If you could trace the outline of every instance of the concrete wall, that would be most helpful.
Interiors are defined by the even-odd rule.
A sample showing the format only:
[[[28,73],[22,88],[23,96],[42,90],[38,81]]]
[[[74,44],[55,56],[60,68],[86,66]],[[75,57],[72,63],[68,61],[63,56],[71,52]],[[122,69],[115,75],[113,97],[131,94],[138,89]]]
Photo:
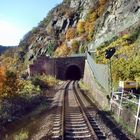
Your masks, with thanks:
[[[91,54],[87,53],[87,61],[89,65],[91,70],[94,74],[94,76],[100,86],[102,86],[102,88],[105,88],[103,89],[107,91],[105,92],[110,92],[109,83],[109,78],[110,80],[109,75],[109,66],[104,64],[100,64],[96,63],[96,61],[94,57],[95,57],[94,55],[96,54]]]
[[[108,100],[106,96],[107,96],[107,93],[97,84],[93,74],[87,61],[85,63],[85,67],[84,76],[83,80],[86,85],[88,85],[88,86],[90,90],[90,95],[91,93],[90,97],[94,99],[102,108],[109,109],[109,105]]]
[[[90,89],[89,96],[93,99],[98,103],[98,105],[104,109],[109,109],[110,105],[110,104],[107,98],[106,97],[107,93],[103,91],[99,85],[97,84],[93,74],[87,61],[86,61],[85,65],[84,78],[83,77],[84,82],[89,88]],[[133,133],[135,126],[135,122],[136,120],[134,115],[135,115],[137,114],[133,114],[131,110],[126,108],[122,108],[120,114],[120,122],[124,124],[122,125],[127,125],[127,127],[131,126],[130,127],[132,131],[131,133]],[[114,114],[114,117],[115,115],[117,119],[118,118],[119,106],[118,106],[114,104],[113,103],[111,109]],[[140,122],[138,122],[137,131],[135,135],[140,138]]]

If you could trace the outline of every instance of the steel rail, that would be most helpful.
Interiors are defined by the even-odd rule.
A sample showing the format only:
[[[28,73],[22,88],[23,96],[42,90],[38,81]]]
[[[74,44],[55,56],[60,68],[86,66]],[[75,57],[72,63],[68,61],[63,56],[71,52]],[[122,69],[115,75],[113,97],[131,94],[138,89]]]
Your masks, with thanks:
[[[98,138],[100,140],[101,139],[102,140],[106,140],[106,136],[105,135],[100,128],[100,124],[99,126],[98,124],[95,119],[96,118],[92,115],[92,111],[94,111],[94,107],[91,112],[91,110],[88,109],[90,108],[85,107],[84,98],[85,100],[84,95],[83,97],[80,89],[78,85],[78,82],[75,82],[74,88],[76,92],[75,92],[78,99],[81,104],[81,106],[82,106],[85,113],[87,117],[87,119],[88,119],[91,126],[95,134]]]
[[[77,87],[75,86],[76,82],[74,82],[74,86],[73,84],[75,94],[74,94],[77,101],[77,103],[78,103],[82,113],[83,114],[86,121],[86,123],[87,123],[91,133],[92,133],[93,139],[95,140],[99,140],[94,130],[91,125],[85,112],[84,106],[83,103],[80,98],[77,94]]]

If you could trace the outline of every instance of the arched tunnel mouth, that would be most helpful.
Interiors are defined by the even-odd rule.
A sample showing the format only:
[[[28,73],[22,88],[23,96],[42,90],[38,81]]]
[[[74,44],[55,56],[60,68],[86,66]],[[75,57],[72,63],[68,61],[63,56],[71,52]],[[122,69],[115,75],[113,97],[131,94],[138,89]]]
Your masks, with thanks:
[[[68,80],[80,80],[82,77],[81,71],[79,67],[74,65],[72,65],[68,67],[66,71],[65,79]]]

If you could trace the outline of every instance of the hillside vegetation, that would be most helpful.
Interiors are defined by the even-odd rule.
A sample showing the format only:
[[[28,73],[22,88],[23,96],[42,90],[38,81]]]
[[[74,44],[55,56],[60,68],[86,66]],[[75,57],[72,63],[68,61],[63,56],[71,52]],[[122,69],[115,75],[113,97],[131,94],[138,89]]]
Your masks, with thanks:
[[[96,55],[96,59],[97,63],[106,64],[110,63],[109,62],[109,60],[105,59],[105,53],[107,49],[114,47],[116,50],[115,55],[111,58],[112,60],[112,73],[114,84],[120,80],[133,80],[138,82],[139,84],[140,80],[140,49],[139,45],[140,33],[140,28],[136,28],[132,33],[126,34],[125,35],[113,38],[113,40],[106,42],[105,42],[100,46],[97,49]]]
[[[120,80],[134,80],[140,84],[140,12],[140,0],[63,0],[63,2],[53,8],[43,20],[38,23],[38,26],[30,30],[22,39],[17,47],[8,49],[0,55],[0,130],[5,131],[5,126],[13,121],[21,119],[32,111],[37,109],[37,106],[46,109],[49,104],[52,100],[52,97],[46,97],[47,93],[52,94],[51,89],[55,90],[54,86],[56,86],[60,81],[51,76],[43,75],[37,75],[34,77],[29,77],[29,66],[41,55],[45,55],[51,57],[66,57],[72,55],[89,52],[92,58],[96,60],[97,64],[104,64],[109,66],[110,60],[105,58],[105,54],[106,50],[113,47],[116,51],[111,59],[112,65],[112,69],[113,87],[117,87]],[[102,100],[101,104],[108,101],[100,94],[96,99],[100,101]],[[28,133],[21,132],[20,136],[27,137]],[[95,88],[96,85],[91,84],[92,88],[97,92],[100,91]],[[131,105],[127,107],[133,112]],[[128,122],[133,121],[124,117]],[[83,87],[87,94],[87,87]],[[28,116],[34,122],[34,118]],[[46,133],[43,125],[42,129]],[[99,69],[97,71],[104,71]],[[109,102],[109,97],[107,94],[108,100]],[[92,55],[93,51],[95,55]],[[105,111],[99,111],[103,113]],[[110,133],[107,133],[110,137]],[[18,135],[16,139],[19,139]],[[100,82],[96,79],[98,83]],[[0,138],[2,134],[0,133]],[[1,46],[0,51],[1,53]]]
[[[12,48],[10,47],[15,47],[13,46],[4,46],[0,45],[0,54],[4,53],[6,50]]]
[[[2,64],[7,68],[18,73],[22,74],[26,73],[26,70],[29,64],[31,64],[38,56],[43,54],[48,56],[55,57],[62,57],[71,55],[79,53],[85,53],[88,49],[88,51],[97,49],[96,57],[98,63],[108,64],[108,62],[105,58],[105,50],[112,47],[115,47],[117,51],[116,52],[112,59],[113,63],[112,70],[114,83],[116,83],[120,80],[133,80],[140,81],[140,64],[139,60],[140,56],[139,41],[139,34],[140,30],[139,19],[140,12],[139,7],[140,4],[138,0],[134,0],[130,1],[124,0],[118,1],[120,0],[84,0],[86,1],[78,0],[64,0],[62,3],[53,8],[45,18],[34,28],[26,34],[20,43],[18,47],[13,50],[7,51],[1,58]]]

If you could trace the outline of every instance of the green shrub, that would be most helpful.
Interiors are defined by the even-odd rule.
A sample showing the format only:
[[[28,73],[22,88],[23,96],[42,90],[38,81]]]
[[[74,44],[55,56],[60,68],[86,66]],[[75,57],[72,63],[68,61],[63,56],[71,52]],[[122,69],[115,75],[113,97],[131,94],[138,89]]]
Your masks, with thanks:
[[[49,76],[45,75],[43,75],[38,78],[46,84],[46,86],[51,87],[55,86],[58,82],[58,80],[56,80],[56,78],[52,76],[48,75]]]
[[[79,42],[75,40],[73,40],[71,49],[71,53],[78,53],[79,47]]]
[[[85,53],[86,49],[86,46],[85,45],[81,45],[79,49],[79,53]]]
[[[55,41],[51,40],[53,41],[50,41],[47,45],[47,54],[49,54],[49,56],[52,56],[54,52],[56,45]]]
[[[35,85],[31,82],[33,81],[27,80],[20,80],[20,92],[19,90],[20,95],[26,96],[27,95],[35,94],[40,93],[40,90],[39,85]]]
[[[59,81],[54,77],[49,75],[47,75],[43,74],[45,75],[40,75],[36,77],[32,78],[32,82],[37,88],[39,86],[41,89],[46,88],[52,87],[56,85]]]
[[[18,96],[18,92],[20,87],[19,84],[19,82],[17,74],[11,71],[7,71],[5,75],[5,77],[2,87],[1,93],[1,97],[8,98],[12,98]]]
[[[80,80],[79,85],[82,90],[84,90],[88,91],[89,89],[87,86],[87,84],[86,86],[82,80]]]
[[[136,28],[135,30],[132,34],[129,39],[133,42],[131,43],[133,43],[137,40],[140,35],[140,27]]]
[[[140,76],[140,49],[138,46],[139,44],[134,43],[136,42],[129,41],[133,39],[134,40],[139,37],[137,36],[139,31],[137,32],[135,32],[130,35],[128,34],[126,34],[120,37],[115,37],[111,40],[103,43],[99,48],[98,46],[96,53],[96,57],[97,63],[108,64],[109,62],[110,61],[105,58],[105,54],[106,50],[112,47],[115,47],[116,51],[114,55],[111,59],[112,59],[112,73],[113,83],[115,86],[117,82],[118,83],[119,80],[138,80]]]
[[[26,131],[22,130],[18,133],[20,134],[17,134],[14,138],[14,140],[27,140],[28,138],[29,133]]]

